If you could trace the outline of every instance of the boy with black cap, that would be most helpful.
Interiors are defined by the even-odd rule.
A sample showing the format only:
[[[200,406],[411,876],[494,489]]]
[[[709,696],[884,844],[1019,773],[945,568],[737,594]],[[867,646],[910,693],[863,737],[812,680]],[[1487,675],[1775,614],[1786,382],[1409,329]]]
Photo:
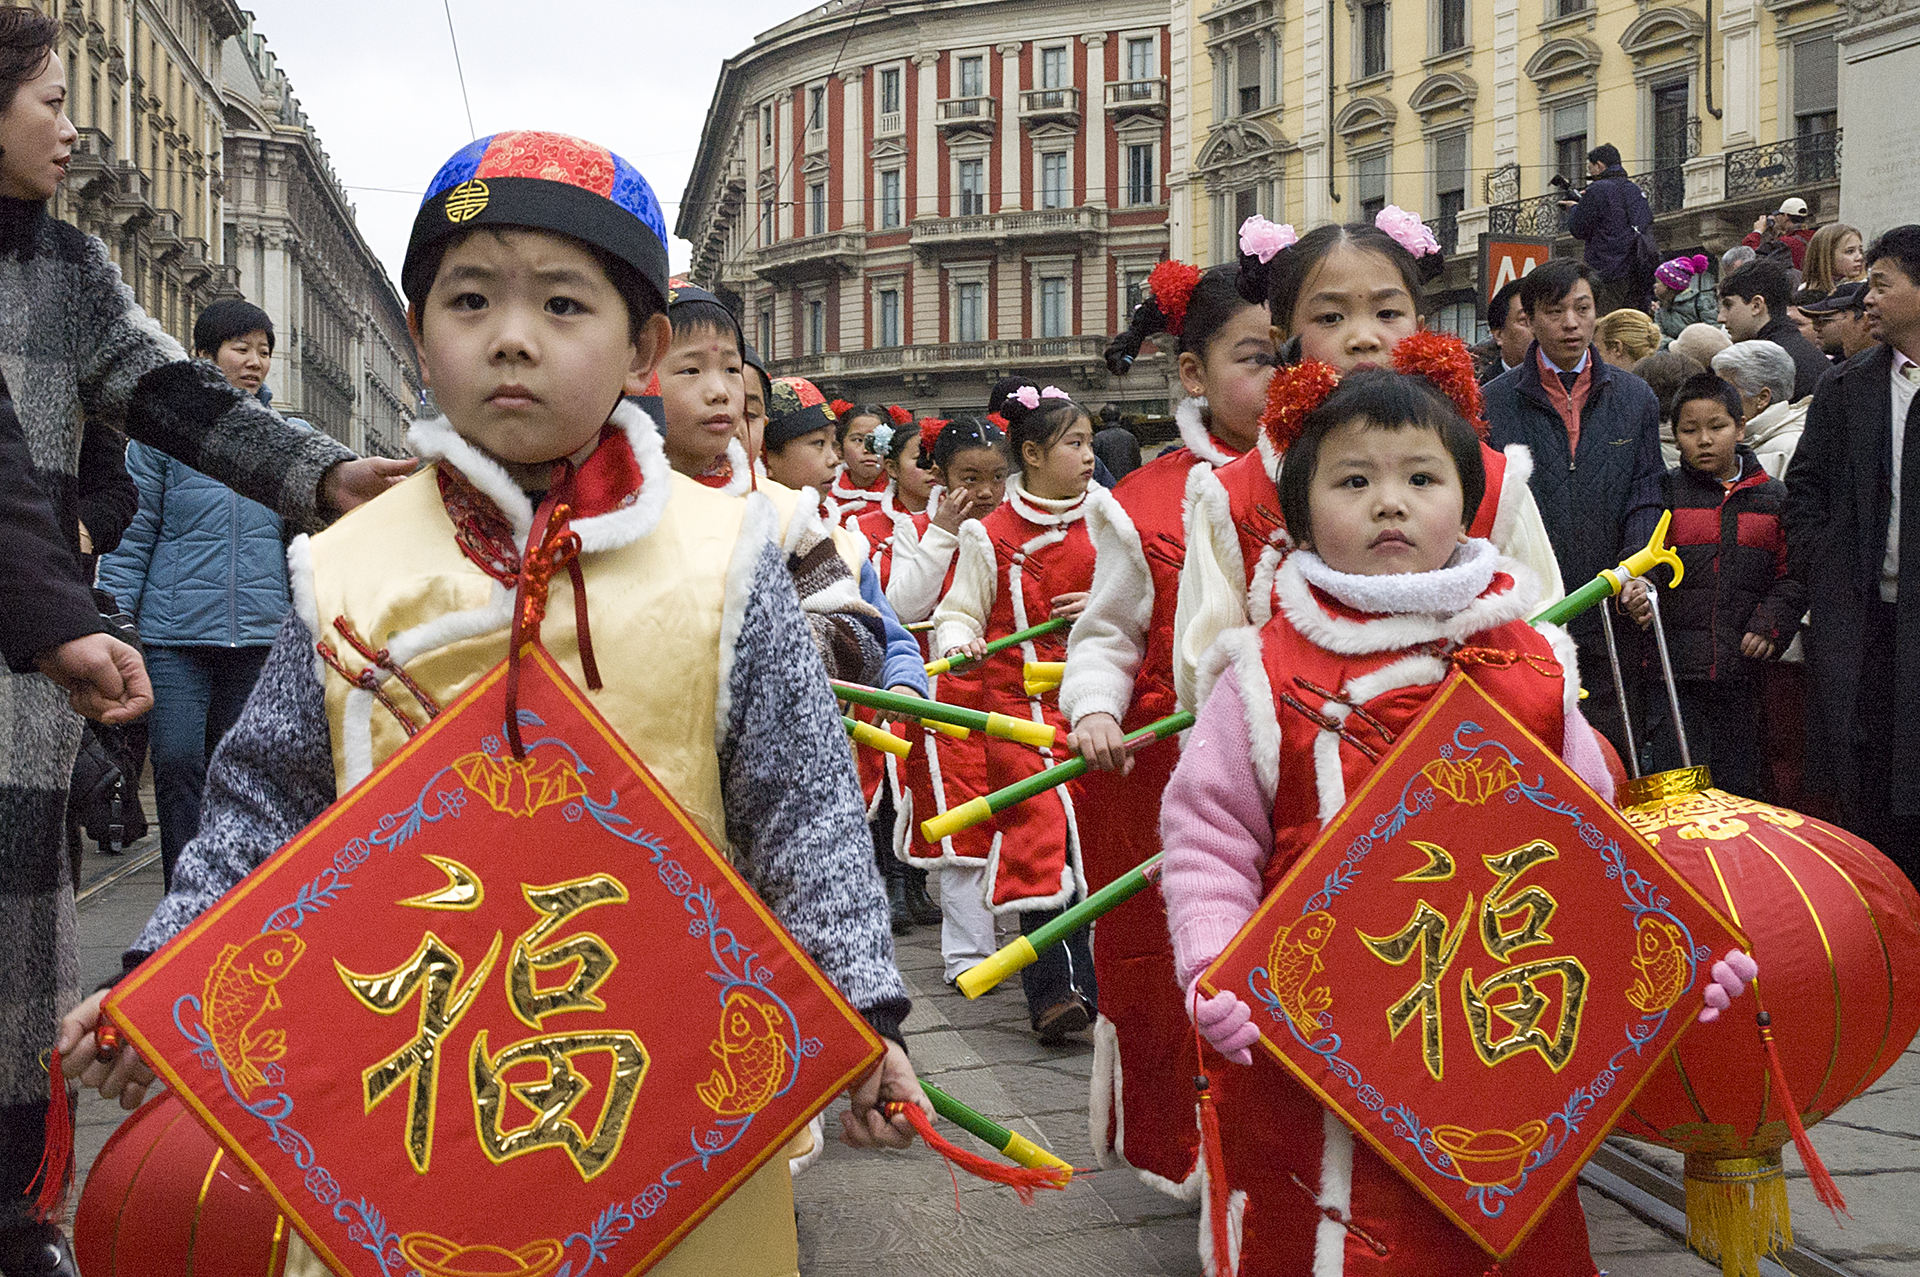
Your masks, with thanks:
[[[900,1041],[909,1002],[893,960],[885,897],[868,855],[858,787],[836,708],[818,664],[790,658],[809,638],[766,500],[726,498],[670,471],[655,424],[622,398],[643,390],[668,340],[665,222],[640,173],[607,150],[563,135],[521,132],[482,138],[455,155],[433,181],[416,221],[402,277],[424,373],[447,417],[414,425],[409,443],[430,465],[321,535],[297,540],[289,553],[296,599],[245,712],[212,761],[200,835],[185,849],[170,892],[126,957],[131,967],[173,936],[405,742],[408,733],[506,658],[523,555],[537,515],[578,536],[604,688],[588,695],[713,843],[731,846],[771,910],[890,1044],[880,1065],[853,1087],[843,1138],[860,1146],[911,1142],[905,1119],[883,1115],[889,1099],[926,1105]],[[798,1265],[787,1167],[775,1157],[652,1269],[653,1274],[790,1275]],[[59,1042],[68,1071],[132,1108],[151,1078],[129,1048],[103,1060],[93,1037],[99,994],[68,1015]],[[541,637],[553,657],[586,688],[571,580],[557,572]],[[349,632],[384,645],[365,670],[342,674]]]

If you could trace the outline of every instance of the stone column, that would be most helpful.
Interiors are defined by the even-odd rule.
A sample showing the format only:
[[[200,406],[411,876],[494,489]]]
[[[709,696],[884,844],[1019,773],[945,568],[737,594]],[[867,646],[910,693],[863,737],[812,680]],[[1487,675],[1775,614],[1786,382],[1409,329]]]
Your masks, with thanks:
[[[798,166],[796,141],[800,141],[801,109],[791,88],[785,88],[775,106],[776,168],[778,183],[776,215],[778,239],[783,241],[795,237],[804,225],[803,217],[798,209]]]
[[[914,141],[915,187],[913,214],[915,218],[936,216],[938,212],[939,147],[935,119],[937,107],[937,64],[941,54],[935,51],[916,54],[912,60],[917,70],[917,124]],[[916,286],[916,299],[920,291]]]
[[[1108,206],[1107,145],[1109,131],[1105,107],[1105,48],[1107,37],[1103,31],[1081,36],[1086,48],[1086,65],[1087,99],[1083,104],[1083,144],[1085,148],[1086,195],[1085,203],[1095,207]]]
[[[1019,58],[1023,45],[1018,41],[1010,41],[995,46],[1002,58],[1002,91],[1000,109],[1001,116],[996,131],[1001,161],[1001,211],[1017,211],[1023,208],[1023,195],[1021,178],[1021,162],[1025,146],[1020,120],[1020,71]]]
[[[1518,58],[1519,36],[1519,0],[1496,0],[1493,7],[1494,29],[1493,61],[1494,145],[1493,163],[1496,168],[1519,161],[1519,146],[1517,132],[1520,67]]]
[[[864,144],[864,67],[838,73],[842,86],[843,135],[840,160],[842,213],[840,221],[843,229],[858,230],[865,227],[864,178],[869,164]]]
[[[1304,202],[1301,225],[1314,226],[1330,220],[1342,220],[1330,199],[1328,184],[1332,151],[1331,118],[1327,102],[1329,72],[1325,6],[1310,2],[1305,5],[1302,15],[1303,84],[1301,110],[1302,194]]]
[[[1766,140],[1760,133],[1761,101],[1761,19],[1763,8],[1760,0],[1723,0],[1721,26],[1725,77],[1722,146],[1727,149],[1754,145]]]
[[[1209,248],[1202,240],[1196,253],[1196,228],[1204,235],[1204,217],[1197,226],[1194,182],[1190,169],[1198,140],[1203,137],[1211,121],[1211,76],[1205,78],[1203,92],[1198,62],[1192,54],[1193,0],[1173,0],[1171,11],[1171,51],[1167,73],[1169,88],[1169,117],[1168,146],[1169,258],[1197,263],[1209,260]],[[1104,104],[1095,104],[1104,112]]]
[[[1839,35],[1840,74],[1839,119],[1845,130],[1845,152],[1841,170],[1840,217],[1861,230],[1869,240],[1891,227],[1920,220],[1913,211],[1920,206],[1920,139],[1907,112],[1886,107],[1901,100],[1920,73],[1920,0],[1845,0],[1850,19]]]

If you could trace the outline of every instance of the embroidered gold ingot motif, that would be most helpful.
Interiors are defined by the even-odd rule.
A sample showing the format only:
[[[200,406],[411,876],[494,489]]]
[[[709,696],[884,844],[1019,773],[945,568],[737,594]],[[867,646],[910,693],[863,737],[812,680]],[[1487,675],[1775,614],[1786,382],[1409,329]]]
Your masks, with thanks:
[[[431,1233],[415,1232],[402,1236],[399,1243],[402,1259],[423,1277],[547,1277],[559,1267],[565,1255],[565,1246],[557,1240],[541,1240],[513,1249],[486,1244],[465,1246]]]
[[[1455,1173],[1468,1184],[1483,1187],[1503,1186],[1518,1181],[1524,1169],[1527,1157],[1545,1142],[1550,1130],[1543,1121],[1533,1120],[1514,1130],[1494,1129],[1476,1132],[1454,1125],[1435,1126],[1432,1131],[1433,1142],[1451,1159]]]
[[[578,799],[586,794],[586,786],[569,759],[557,758],[540,765],[530,758],[498,757],[477,751],[457,758],[452,765],[464,782],[496,811],[511,816],[528,817],[549,806]]]
[[[471,179],[455,187],[448,195],[444,206],[448,220],[456,224],[464,223],[479,215],[487,207],[490,200],[490,190],[487,184],[479,179]]]
[[[1438,987],[1466,935],[1475,903],[1471,892],[1458,923],[1454,925],[1422,899],[1405,927],[1390,937],[1373,937],[1360,933],[1360,939],[1375,955],[1396,966],[1404,963],[1418,951],[1422,972],[1414,987],[1385,1011],[1393,1039],[1397,1037],[1416,1016],[1422,1021],[1422,1054],[1427,1070],[1436,1081],[1444,1077],[1441,1001]]]
[[[1537,1050],[1556,1073],[1565,1066],[1577,1047],[1579,1029],[1587,993],[1588,974],[1576,957],[1538,960],[1503,971],[1476,985],[1473,969],[1468,967],[1460,991],[1477,1055],[1490,1067],[1527,1050]],[[1552,1034],[1542,1031],[1539,1024],[1552,1005],[1550,999],[1536,987],[1536,980],[1557,975],[1562,981],[1561,1009]],[[1496,1017],[1512,1030],[1502,1037],[1493,1037]],[[1514,996],[1510,1002],[1499,997],[1510,991]]]
[[[1267,968],[1272,992],[1288,1015],[1303,1032],[1321,1026],[1320,1014],[1331,1009],[1332,1001],[1331,991],[1327,986],[1309,987],[1310,982],[1325,968],[1319,955],[1337,925],[1332,915],[1322,910],[1303,915],[1276,935],[1269,953]]]
[[[1512,761],[1503,756],[1487,759],[1476,756],[1465,760],[1436,759],[1421,769],[1423,774],[1437,789],[1459,803],[1471,806],[1480,805],[1521,781]]]
[[[423,853],[423,859],[437,867],[447,876],[447,886],[437,891],[424,893],[398,901],[399,906],[428,910],[469,911],[477,908],[484,902],[484,888],[478,876],[465,865],[450,859]]]
[[[1650,914],[1642,917],[1637,927],[1635,951],[1632,963],[1638,974],[1625,996],[1631,1005],[1644,1014],[1658,1014],[1672,1006],[1686,986],[1689,972],[1685,938],[1680,928],[1665,919]]]
[[[435,1122],[439,1044],[468,1011],[498,957],[503,939],[497,931],[487,954],[470,978],[461,983],[465,968],[463,961],[431,931],[426,932],[412,956],[392,971],[373,975],[354,974],[336,960],[335,966],[345,985],[363,1005],[380,1014],[393,1015],[420,993],[418,1032],[404,1047],[363,1071],[365,1109],[369,1112],[410,1077],[411,1081],[406,1132],[407,1153],[416,1170],[424,1174],[430,1163]]]
[[[268,1083],[262,1067],[283,1058],[286,1050],[285,1031],[259,1027],[264,1014],[281,1006],[275,985],[289,972],[305,950],[305,943],[291,931],[275,930],[255,936],[242,945],[225,945],[209,971],[202,991],[202,1021],[217,1057],[243,1097]]]
[[[709,1050],[721,1063],[707,1081],[694,1087],[700,1100],[721,1117],[747,1116],[765,1107],[778,1093],[789,1071],[790,1055],[784,1031],[788,1019],[778,1006],[740,989],[730,994],[722,1008],[720,1036],[710,1043]]]
[[[626,1030],[541,1035],[515,1043],[490,1055],[486,1030],[477,1033],[470,1056],[477,1129],[484,1152],[496,1164],[543,1147],[557,1147],[566,1152],[585,1181],[605,1170],[621,1146],[650,1062],[640,1038]],[[592,1085],[572,1065],[576,1056],[601,1051],[612,1056],[611,1080],[604,1103],[591,1131],[583,1130],[572,1111]],[[508,1130],[503,1124],[504,1092],[509,1091],[537,1115],[524,1126]],[[544,1075],[527,1081],[513,1081],[504,1077],[515,1067],[531,1063],[543,1066]]]
[[[630,898],[624,885],[607,875],[601,874],[545,887],[523,885],[522,891],[529,904],[544,917],[515,942],[507,970],[507,991],[517,1017],[532,1028],[540,1029],[547,1017],[567,1011],[604,1012],[607,1006],[593,992],[618,965],[617,957],[603,939],[589,932],[547,944],[550,937],[577,914],[599,905],[625,902]],[[573,973],[563,986],[544,990],[538,985],[537,973],[558,970],[572,965]]]

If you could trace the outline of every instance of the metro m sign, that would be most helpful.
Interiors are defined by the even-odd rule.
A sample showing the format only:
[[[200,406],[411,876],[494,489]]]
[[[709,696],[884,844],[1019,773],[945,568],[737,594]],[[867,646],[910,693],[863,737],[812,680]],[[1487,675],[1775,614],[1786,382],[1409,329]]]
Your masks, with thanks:
[[[1495,293],[1510,282],[1524,276],[1551,257],[1552,242],[1550,238],[1500,234],[1481,234],[1479,240],[1480,304],[1483,312]]]

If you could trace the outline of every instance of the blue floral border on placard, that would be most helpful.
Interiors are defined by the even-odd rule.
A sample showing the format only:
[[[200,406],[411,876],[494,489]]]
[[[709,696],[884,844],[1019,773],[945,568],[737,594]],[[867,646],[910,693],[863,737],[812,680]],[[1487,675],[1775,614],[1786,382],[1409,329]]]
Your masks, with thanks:
[[[719,1005],[736,989],[749,989],[779,1005],[793,1036],[782,1043],[787,1055],[786,1079],[773,1098],[785,1096],[799,1080],[800,1060],[821,1054],[822,1041],[802,1036],[791,1007],[768,984],[774,974],[721,921],[712,890],[669,854],[668,844],[618,812],[619,793],[613,792],[601,803],[586,795],[563,806],[562,817],[572,824],[588,818],[603,831],[647,853],[661,883],[689,914],[688,936],[706,941]],[[421,1277],[401,1255],[401,1237],[381,1210],[363,1196],[350,1201],[335,1175],[320,1163],[311,1141],[290,1123],[295,1101],[283,1090],[268,1099],[250,1103],[240,1094],[200,1020],[201,998],[185,993],[173,1003],[175,1029],[191,1044],[203,1068],[218,1072],[233,1103],[266,1125],[271,1141],[305,1173],[304,1186],[321,1206],[330,1208],[336,1221],[349,1224],[349,1237],[372,1255],[383,1277]],[[261,932],[298,929],[306,917],[330,906],[352,884],[349,877],[379,849],[394,852],[431,823],[460,817],[468,798],[463,785],[441,786],[453,769],[447,766],[431,776],[409,808],[383,815],[366,837],[353,837],[336,852],[332,863],[266,919]],[[569,1256],[554,1277],[581,1277],[597,1264],[606,1264],[620,1238],[660,1210],[683,1181],[675,1176],[696,1164],[701,1171],[737,1145],[755,1121],[753,1113],[688,1131],[690,1154],[669,1165],[640,1193],[605,1204],[588,1226],[564,1239]],[[570,743],[550,735],[529,743],[527,753],[548,745],[567,752],[582,779],[594,773]],[[262,1069],[271,1086],[284,1083],[284,1071],[277,1062]],[[522,727],[544,727],[541,717],[523,708],[517,714]],[[499,737],[488,734],[481,743],[481,751],[494,755],[501,747]]]
[[[1626,1042],[1588,1082],[1571,1088],[1559,1110],[1542,1116],[1549,1130],[1560,1127],[1529,1155],[1515,1184],[1487,1186],[1468,1184],[1411,1106],[1393,1102],[1367,1081],[1363,1069],[1341,1055],[1342,1040],[1326,1011],[1303,1033],[1271,989],[1269,972],[1263,966],[1253,968],[1247,976],[1248,992],[1305,1048],[1321,1058],[1328,1070],[1354,1090],[1356,1102],[1375,1115],[1394,1137],[1411,1144],[1430,1171],[1466,1186],[1462,1195],[1490,1219],[1503,1215],[1508,1199],[1525,1188],[1528,1178],[1558,1158],[1596,1104],[1610,1092],[1624,1064],[1662,1031],[1672,1007],[1624,1026]],[[1606,829],[1590,820],[1582,807],[1551,794],[1541,773],[1529,784],[1523,779],[1505,791],[1506,802],[1529,801],[1549,815],[1567,817],[1580,841],[1600,857],[1607,878],[1621,884],[1625,908],[1638,919],[1649,914],[1664,918],[1682,933],[1688,972],[1682,995],[1695,985],[1699,964],[1711,957],[1709,948],[1694,943],[1691,929],[1670,911],[1671,898],[1625,862],[1625,851]],[[1324,877],[1322,888],[1303,905],[1302,914],[1323,910],[1358,881],[1370,853],[1398,836],[1412,818],[1434,809],[1438,796],[1424,773],[1418,773],[1406,783],[1394,808],[1377,817],[1370,829],[1354,837],[1338,865]],[[1505,744],[1491,738],[1469,745],[1468,738],[1485,732],[1477,723],[1463,720],[1439,754],[1444,759],[1472,760],[1484,751],[1496,751],[1518,770],[1521,759]]]

